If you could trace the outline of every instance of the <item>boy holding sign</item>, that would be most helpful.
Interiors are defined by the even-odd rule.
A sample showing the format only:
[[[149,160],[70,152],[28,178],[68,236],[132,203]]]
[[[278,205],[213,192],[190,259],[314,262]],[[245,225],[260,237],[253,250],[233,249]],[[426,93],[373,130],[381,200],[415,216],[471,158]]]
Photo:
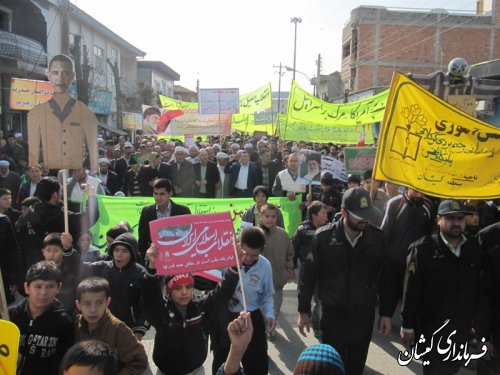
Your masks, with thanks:
[[[194,278],[188,273],[178,274],[170,278],[166,283],[167,301],[164,300],[161,288],[161,277],[156,274],[157,269],[156,262],[159,256],[159,252],[157,246],[153,244],[146,252],[148,269],[142,284],[143,301],[145,316],[156,329],[155,342],[153,353],[153,359],[159,370],[158,374],[203,374],[203,364],[206,359],[208,351],[208,315],[215,313],[214,305],[224,303],[226,304],[234,292],[238,281],[238,273],[235,267],[228,268],[221,283],[208,294],[198,298],[193,298]]]

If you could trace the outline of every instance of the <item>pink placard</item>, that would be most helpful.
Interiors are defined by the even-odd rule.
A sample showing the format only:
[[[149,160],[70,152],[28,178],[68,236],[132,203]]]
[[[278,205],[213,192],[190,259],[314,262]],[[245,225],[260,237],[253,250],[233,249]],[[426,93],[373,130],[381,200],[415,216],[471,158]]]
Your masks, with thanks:
[[[195,215],[186,215],[163,218],[150,222],[150,230],[152,241],[159,247],[160,255],[156,262],[157,273],[161,275],[169,275],[188,272],[192,272],[232,266],[236,264],[234,249],[234,227],[229,212]]]

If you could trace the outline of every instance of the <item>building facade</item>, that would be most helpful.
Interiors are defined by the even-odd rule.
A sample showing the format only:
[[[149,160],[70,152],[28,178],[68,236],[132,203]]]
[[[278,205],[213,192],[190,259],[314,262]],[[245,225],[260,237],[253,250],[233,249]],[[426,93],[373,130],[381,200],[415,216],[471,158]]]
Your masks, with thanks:
[[[399,9],[371,6],[362,6],[352,10],[350,19],[343,29],[342,44],[342,63],[341,74],[343,82],[348,82],[348,89],[353,92],[379,86],[388,86],[394,71],[405,73],[426,74],[436,71],[446,71],[448,63],[455,57],[464,57],[470,65],[500,58],[500,0],[489,2],[478,1],[478,12],[457,12],[440,9],[421,10]]]

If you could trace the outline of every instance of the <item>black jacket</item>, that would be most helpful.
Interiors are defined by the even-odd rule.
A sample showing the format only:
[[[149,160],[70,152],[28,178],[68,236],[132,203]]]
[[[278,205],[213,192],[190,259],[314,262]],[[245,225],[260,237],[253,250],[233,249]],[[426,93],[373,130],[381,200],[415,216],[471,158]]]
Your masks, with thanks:
[[[16,234],[19,246],[21,250],[24,272],[33,264],[44,259],[41,250],[43,247],[43,239],[47,234],[55,232],[59,233],[64,232],[64,212],[60,207],[46,202],[42,202],[34,205],[33,210],[20,220],[16,226]],[[97,201],[95,197],[89,200],[89,208],[88,212],[78,213],[69,212],[68,218],[70,235],[71,234],[75,240],[82,229],[86,230],[97,221],[98,214],[97,209]]]
[[[311,253],[303,267],[300,276],[298,288],[298,310],[301,314],[310,312],[312,296],[317,282],[319,298],[323,306],[334,308],[346,315],[357,315],[361,313],[371,314],[375,307],[379,296],[379,314],[385,316],[389,316],[386,307],[390,296],[388,292],[386,275],[387,251],[382,231],[369,224],[353,249],[347,240],[343,226],[343,220],[318,228],[311,244]]]
[[[27,304],[29,299],[25,298],[19,304],[9,308],[9,315],[12,322],[19,328],[21,335],[19,349],[19,353],[23,356],[17,375],[59,375],[59,366],[65,353],[74,344],[74,332],[72,320],[60,302],[56,299],[48,309],[41,315],[33,320],[29,314]]]
[[[484,259],[484,271],[487,294],[490,322],[488,329],[492,335],[495,343],[500,343],[500,221],[483,229],[477,235]]]
[[[299,225],[292,240],[293,245],[295,254],[294,257],[294,266],[297,267],[297,262],[299,258],[302,264],[306,262],[307,257],[310,252],[310,245],[315,234],[317,229],[310,220],[306,220]]]
[[[138,246],[140,257],[141,257],[139,262],[141,263],[145,256],[146,252],[149,247],[151,243],[151,239],[149,226],[149,222],[158,219],[156,211],[156,204],[152,204],[154,205],[144,206],[140,214],[138,233]],[[172,205],[171,212],[171,216],[178,216],[187,214],[191,213],[188,207],[174,203],[173,201],[170,201]]]
[[[0,269],[3,279],[5,294],[7,298],[7,303],[13,302],[13,297],[9,291],[9,286],[18,285],[23,281],[23,273],[21,262],[21,254],[18,247],[13,228],[9,219],[6,215],[0,213],[0,242],[1,246],[0,255]]]
[[[408,199],[405,193],[389,200],[387,204],[385,214],[380,228],[384,233],[388,244],[391,261],[398,263],[404,266],[408,255],[408,250],[411,243],[424,236],[432,234],[435,221],[435,211],[432,202],[428,199],[424,197],[421,202],[414,202]]]
[[[110,285],[111,293],[111,303],[109,308],[113,315],[125,323],[131,328],[134,333],[139,333],[144,334],[149,329],[150,325],[146,320],[144,316],[141,301],[141,281],[146,271],[144,267],[137,263],[138,257],[137,242],[131,233],[124,233],[117,237],[113,242],[108,251],[108,255],[112,257],[113,244],[121,244],[127,247],[131,250],[131,259],[129,263],[122,268],[118,268],[115,264],[113,260],[107,261],[99,261],[91,263],[84,263],[84,276],[99,276],[106,279]]]
[[[207,192],[204,194],[200,193],[200,186],[194,185],[194,192],[195,196],[213,198],[215,198],[215,185],[220,181],[219,170],[216,164],[212,162],[207,163],[205,179],[207,181],[207,185],[205,187]],[[196,181],[201,181],[201,163],[194,164],[194,169],[196,177]]]
[[[484,327],[485,313],[484,299],[481,291],[483,287],[481,269],[482,263],[480,250],[476,241],[468,239],[462,246],[459,258],[452,252],[446,245],[439,234],[431,236],[425,236],[411,244],[406,274],[401,315],[403,328],[414,329],[417,334],[423,333],[426,338],[431,337],[433,332],[443,325],[446,320],[450,318],[450,324],[439,334],[446,338],[451,330],[458,330],[452,342],[462,343],[466,340],[475,319],[476,329]],[[478,336],[482,338],[483,332],[477,332]]]
[[[202,366],[206,359],[208,351],[208,336],[209,332],[208,321],[217,310],[214,306],[221,306],[226,305],[233,294],[238,282],[238,273],[229,269],[225,274],[222,282],[208,294],[196,299],[189,303],[184,319],[171,299],[164,300],[162,296],[160,278],[157,276],[147,275],[142,282],[145,314],[156,330],[153,359],[158,368],[165,374],[186,374]]]

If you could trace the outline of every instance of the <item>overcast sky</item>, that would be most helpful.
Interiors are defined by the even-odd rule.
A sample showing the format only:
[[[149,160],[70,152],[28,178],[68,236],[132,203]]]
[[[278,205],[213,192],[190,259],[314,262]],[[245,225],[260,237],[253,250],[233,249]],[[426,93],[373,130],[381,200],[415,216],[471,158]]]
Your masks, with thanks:
[[[299,17],[303,20],[297,27],[297,54],[296,69],[309,77],[316,76],[316,61],[319,53],[322,57],[322,74],[329,74],[340,69],[342,28],[349,19],[351,10],[361,5],[411,8],[418,4],[419,8],[439,8],[475,11],[476,0],[380,0],[255,0],[251,1],[233,0],[146,0],[136,1],[114,0],[70,0],[76,5],[146,54],[145,60],[161,60],[181,75],[180,82],[175,82],[194,91],[198,78],[201,88],[222,88],[237,87],[242,95],[271,81],[274,92],[278,90],[278,69],[272,66],[281,64],[293,67],[294,24],[289,21],[293,17]],[[282,91],[288,91],[293,73],[286,72],[282,78]],[[306,89],[312,92],[312,88],[304,76],[298,72],[295,79]]]

